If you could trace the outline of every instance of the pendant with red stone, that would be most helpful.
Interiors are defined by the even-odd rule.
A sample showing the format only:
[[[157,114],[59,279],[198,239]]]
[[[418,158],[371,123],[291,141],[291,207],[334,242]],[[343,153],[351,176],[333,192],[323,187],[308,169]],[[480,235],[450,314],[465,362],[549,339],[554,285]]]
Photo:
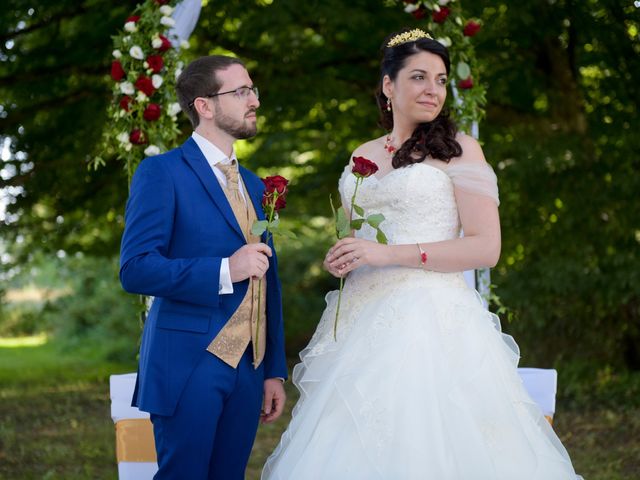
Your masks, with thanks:
[[[392,138],[388,135],[386,138],[384,146],[384,148],[389,154],[393,154],[396,150],[396,148],[392,143]]]

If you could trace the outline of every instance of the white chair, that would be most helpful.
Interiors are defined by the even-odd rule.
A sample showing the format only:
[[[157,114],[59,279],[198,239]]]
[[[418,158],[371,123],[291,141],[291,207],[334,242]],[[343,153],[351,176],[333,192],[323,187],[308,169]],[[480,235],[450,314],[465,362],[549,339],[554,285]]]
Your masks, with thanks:
[[[553,369],[525,368],[518,368],[518,372],[529,395],[536,403],[540,408],[547,419],[551,424],[555,411],[555,401],[557,389],[557,371]]]
[[[149,414],[131,406],[131,401],[136,379],[136,373],[118,375],[110,375],[111,415],[115,425],[116,437],[116,454],[118,465],[118,480],[151,480],[158,469],[157,467],[152,425],[149,419]]]

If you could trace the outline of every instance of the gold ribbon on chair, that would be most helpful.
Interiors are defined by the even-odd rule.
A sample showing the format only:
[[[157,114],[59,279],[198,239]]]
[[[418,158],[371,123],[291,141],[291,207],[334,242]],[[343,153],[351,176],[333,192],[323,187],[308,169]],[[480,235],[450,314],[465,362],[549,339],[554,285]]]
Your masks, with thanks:
[[[157,462],[152,422],[148,419],[123,419],[116,422],[115,426],[116,434],[116,454],[117,462]]]

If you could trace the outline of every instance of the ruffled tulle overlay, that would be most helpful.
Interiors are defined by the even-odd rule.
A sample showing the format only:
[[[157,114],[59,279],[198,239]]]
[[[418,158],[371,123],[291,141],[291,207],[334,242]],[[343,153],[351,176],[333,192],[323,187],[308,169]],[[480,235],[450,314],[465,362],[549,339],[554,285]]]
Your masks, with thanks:
[[[576,478],[569,457],[543,415],[526,392],[517,373],[518,349],[512,338],[501,333],[498,318],[484,308],[476,292],[468,288],[461,273],[441,273],[401,267],[373,268],[364,266],[348,274],[342,295],[336,341],[333,332],[338,292],[330,292],[319,325],[293,373],[293,381],[301,393],[290,424],[263,471],[263,480],[515,480],[572,480]],[[381,226],[392,244],[438,241],[458,237],[460,230],[452,179],[443,171],[423,163],[395,170],[381,179],[367,178],[358,191],[358,203],[366,213],[383,213],[386,219]],[[346,170],[339,183],[344,200],[352,195],[356,179]],[[364,228],[356,233],[362,238],[375,239],[375,230]]]
[[[349,277],[344,287],[336,342],[333,336],[337,291],[327,295],[327,307],[312,339],[294,370],[293,381],[302,394],[293,412],[293,418],[278,447],[265,466],[262,478],[266,480],[359,479],[409,480],[414,479],[508,480],[519,479],[551,480],[576,478],[569,457],[542,414],[527,394],[517,373],[518,349],[512,338],[501,333],[498,318],[484,309],[475,292],[467,288],[461,274],[444,274],[399,268],[377,269],[362,268]]]

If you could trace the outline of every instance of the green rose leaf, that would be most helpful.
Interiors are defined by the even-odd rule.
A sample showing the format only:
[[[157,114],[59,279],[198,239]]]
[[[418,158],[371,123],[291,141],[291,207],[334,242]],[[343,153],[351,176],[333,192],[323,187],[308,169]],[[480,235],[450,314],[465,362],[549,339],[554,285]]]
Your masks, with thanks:
[[[273,231],[274,228],[278,228],[280,222],[279,218],[275,218],[268,226],[269,230]]]
[[[385,217],[381,214],[377,213],[379,214],[373,214],[369,216],[366,220],[368,224],[372,227],[377,229],[379,226],[381,222],[385,220]]]
[[[279,235],[280,235],[289,239],[297,239],[297,238],[296,234],[288,230],[279,230]]]
[[[329,196],[330,204],[332,211],[334,219],[335,220],[337,220],[336,214],[336,210],[334,206],[331,194]]]
[[[381,244],[386,244],[388,243],[386,235],[384,234],[382,230],[378,229],[377,228],[376,240]]]
[[[359,230],[362,226],[365,220],[363,219],[356,219],[351,221],[351,229],[355,230]]]
[[[260,221],[256,221],[252,226],[251,230],[251,234],[255,236],[260,236],[265,232],[267,228],[268,222],[267,220],[262,220]]]
[[[353,207],[354,210],[358,215],[363,216],[364,216],[364,210],[363,208],[359,206],[354,204]]]
[[[344,211],[345,210],[341,208],[337,210],[336,231],[338,239],[344,238],[348,236],[350,232],[350,227],[349,222]]]

